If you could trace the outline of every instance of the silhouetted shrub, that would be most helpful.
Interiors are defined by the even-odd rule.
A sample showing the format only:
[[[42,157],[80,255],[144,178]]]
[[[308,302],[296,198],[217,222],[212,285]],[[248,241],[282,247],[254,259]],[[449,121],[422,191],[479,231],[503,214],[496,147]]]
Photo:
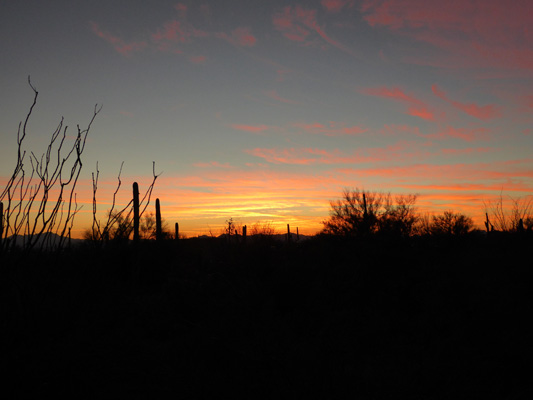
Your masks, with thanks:
[[[417,217],[415,211],[416,195],[400,195],[393,198],[391,194],[367,191],[356,188],[352,190],[345,190],[341,199],[330,202],[330,218],[323,222],[324,226],[322,233],[345,236],[366,236],[378,233],[402,237],[411,236]]]
[[[460,213],[455,213],[452,211],[445,211],[443,214],[434,216],[432,217],[432,221],[429,227],[429,230],[432,235],[444,235],[453,236],[464,235],[470,232],[473,228],[473,219]]]

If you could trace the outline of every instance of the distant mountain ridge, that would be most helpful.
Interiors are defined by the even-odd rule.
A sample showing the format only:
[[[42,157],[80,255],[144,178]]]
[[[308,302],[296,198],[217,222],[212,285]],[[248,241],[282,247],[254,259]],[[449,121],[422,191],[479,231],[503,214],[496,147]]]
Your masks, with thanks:
[[[62,237],[54,233],[43,233],[38,239],[33,247],[34,248],[43,248],[48,249],[58,245]],[[13,235],[5,239],[10,241],[14,240],[16,247],[23,247],[26,240],[26,235]],[[76,246],[84,242],[84,239],[70,239],[66,237],[63,237],[63,246],[71,245]]]

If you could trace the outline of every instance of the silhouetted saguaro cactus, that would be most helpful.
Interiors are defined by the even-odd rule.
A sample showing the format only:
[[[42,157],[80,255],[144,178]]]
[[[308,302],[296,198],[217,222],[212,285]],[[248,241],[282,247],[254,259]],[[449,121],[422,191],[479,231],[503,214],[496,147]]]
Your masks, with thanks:
[[[296,240],[299,241],[299,229],[297,226],[296,233]]]
[[[287,241],[289,242],[291,239],[290,225],[288,223],[287,225]]]
[[[139,240],[140,216],[139,195],[139,190],[138,183],[134,181],[133,186],[133,220],[134,228],[133,239],[136,244]]]
[[[247,235],[247,227],[248,226],[244,225],[242,231],[243,239],[243,243],[247,242],[246,241]]]
[[[1,246],[3,235],[4,226],[3,223],[3,202],[0,202],[0,244]]]
[[[156,240],[159,241],[162,239],[162,224],[161,217],[160,202],[159,198],[156,198],[156,204],[155,202],[156,212]]]
[[[175,240],[179,240],[179,225],[177,221],[175,224]]]
[[[494,230],[490,228],[492,228],[492,224],[490,222],[489,218],[488,213],[486,213],[486,217],[485,226],[488,234],[491,230]]]
[[[524,228],[523,220],[524,219],[520,218],[517,226],[517,232],[520,234],[524,233],[525,229]]]

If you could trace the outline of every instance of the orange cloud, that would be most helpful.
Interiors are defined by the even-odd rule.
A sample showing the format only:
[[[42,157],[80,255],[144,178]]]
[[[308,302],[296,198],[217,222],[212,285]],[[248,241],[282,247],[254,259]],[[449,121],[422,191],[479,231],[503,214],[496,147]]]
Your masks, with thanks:
[[[434,134],[422,135],[429,138],[457,138],[469,142],[485,139],[489,130],[485,128],[472,128],[474,129],[459,128],[457,129],[449,126],[444,130]]]
[[[415,164],[404,166],[373,168],[344,169],[340,170],[343,173],[352,175],[369,176],[396,177],[405,178],[428,179],[432,181],[439,179],[449,179],[453,182],[463,181],[466,179],[470,181],[477,181],[485,179],[497,179],[495,180],[508,179],[533,178],[533,170],[531,167],[533,159],[523,159],[521,160],[502,161],[487,163],[474,163],[470,164],[464,163],[439,165],[433,164]]]
[[[194,163],[193,165],[194,167],[203,168],[218,168],[229,169],[234,168],[231,164],[227,163],[221,163],[217,161],[212,161],[210,162],[202,162]]]
[[[466,113],[467,114],[482,120],[487,120],[499,117],[501,116],[499,109],[494,105],[479,106],[473,103],[469,104],[465,104],[454,100],[449,99],[444,91],[440,90],[436,85],[432,85],[432,90],[434,94],[452,105],[456,108]]]
[[[490,152],[494,150],[494,148],[486,147],[478,147],[476,148],[467,148],[459,149],[449,148],[445,148],[440,150],[442,154],[449,155],[467,155],[479,153],[485,153]]]
[[[411,95],[408,95],[399,88],[395,87],[389,89],[385,87],[379,88],[366,88],[361,90],[362,93],[369,95],[393,99],[408,105],[408,109],[407,114],[427,120],[434,121],[435,119],[435,115],[425,103]]]
[[[274,148],[270,149],[262,148],[257,148],[244,151],[247,153],[254,156],[262,158],[271,163],[276,164],[308,165],[329,164],[351,164],[370,163],[397,160],[403,160],[418,159],[427,157],[429,153],[422,151],[410,144],[404,142],[400,142],[393,145],[377,148],[369,148],[357,151],[347,154],[337,149],[330,151],[322,149],[310,148],[286,148],[282,149]]]

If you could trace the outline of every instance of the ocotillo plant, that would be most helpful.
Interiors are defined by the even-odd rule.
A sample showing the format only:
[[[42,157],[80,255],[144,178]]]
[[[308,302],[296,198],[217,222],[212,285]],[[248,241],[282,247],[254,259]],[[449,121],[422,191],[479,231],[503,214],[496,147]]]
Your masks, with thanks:
[[[160,202],[159,198],[156,198],[156,240],[161,242],[162,238],[162,226],[161,217]]]
[[[134,217],[133,215],[134,223],[134,232],[133,239],[136,244],[139,240],[140,215],[139,198],[139,190],[138,183],[134,181],[133,186],[133,209]]]

